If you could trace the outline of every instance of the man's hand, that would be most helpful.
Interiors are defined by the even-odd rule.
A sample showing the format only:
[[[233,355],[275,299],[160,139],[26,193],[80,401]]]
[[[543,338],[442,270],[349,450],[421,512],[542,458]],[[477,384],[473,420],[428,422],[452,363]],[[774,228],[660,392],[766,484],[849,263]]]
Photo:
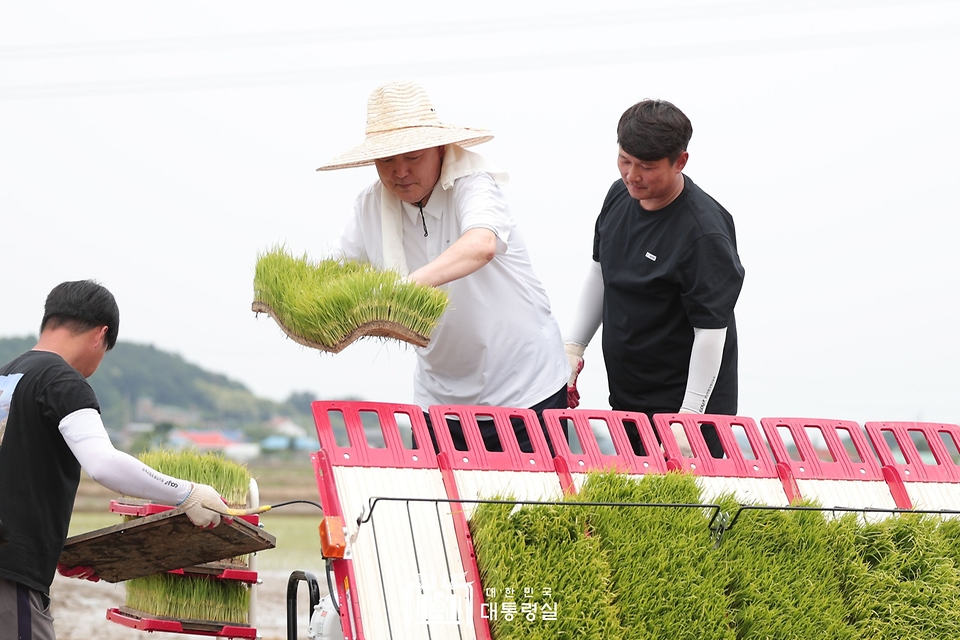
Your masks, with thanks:
[[[567,342],[564,347],[571,369],[571,373],[567,387],[567,406],[570,408],[575,408],[579,405],[580,397],[576,384],[579,373],[582,371],[584,364],[583,356],[585,349],[585,345]]]
[[[202,528],[214,528],[221,522],[221,515],[228,515],[227,506],[225,502],[216,490],[212,486],[201,484],[195,484],[185,500],[180,505],[193,524]]]
[[[100,577],[95,572],[93,568],[86,566],[68,567],[62,563],[58,563],[57,570],[60,574],[67,577],[87,580],[93,582],[100,582]]]
[[[693,457],[693,452],[685,431],[681,423],[671,423],[671,429],[683,457]],[[677,412],[682,414],[687,413],[696,413],[686,408],[682,408]]]

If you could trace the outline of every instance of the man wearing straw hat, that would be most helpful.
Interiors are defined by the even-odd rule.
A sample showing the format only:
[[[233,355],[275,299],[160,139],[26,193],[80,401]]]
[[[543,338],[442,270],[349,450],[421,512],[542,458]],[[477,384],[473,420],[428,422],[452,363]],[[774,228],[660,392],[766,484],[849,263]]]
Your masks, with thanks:
[[[54,639],[49,592],[56,570],[67,576],[98,581],[91,567],[58,567],[72,513],[82,467],[97,482],[118,493],[181,506],[193,524],[203,527],[216,527],[227,508],[215,488],[163,475],[113,446],[101,420],[99,402],[86,379],[96,371],[107,352],[116,344],[119,327],[119,309],[112,294],[100,284],[88,280],[60,283],[47,296],[37,346],[0,367],[0,481],[0,513],[5,539],[0,542],[0,638],[16,637],[22,640]]]
[[[378,267],[392,269],[418,283],[447,289],[451,302],[425,348],[418,349],[415,376],[415,402],[425,409],[431,405],[476,405],[533,408],[539,415],[544,409],[565,407],[568,368],[559,327],[551,312],[546,292],[535,274],[523,238],[512,217],[501,187],[508,175],[481,156],[464,148],[491,140],[489,131],[441,123],[423,87],[409,82],[392,82],[374,89],[368,100],[365,142],[317,169],[322,171],[375,164],[379,179],[360,193],[339,242],[344,258],[368,262]],[[488,450],[500,449],[493,425],[481,425]],[[522,449],[530,451],[527,433],[521,428],[516,431]],[[457,424],[450,426],[456,445],[464,446]]]

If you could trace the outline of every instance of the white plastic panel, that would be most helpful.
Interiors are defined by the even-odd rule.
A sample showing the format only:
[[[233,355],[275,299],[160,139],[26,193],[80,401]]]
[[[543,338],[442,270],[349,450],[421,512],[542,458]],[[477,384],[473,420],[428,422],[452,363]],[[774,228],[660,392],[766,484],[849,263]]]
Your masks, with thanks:
[[[733,494],[738,503],[774,506],[788,506],[789,503],[780,480],[772,478],[750,478],[728,477],[696,476],[697,485],[701,488],[703,503],[714,503],[722,494]]]
[[[576,492],[580,493],[584,484],[589,476],[589,474],[583,473],[572,473],[571,475]]]
[[[887,483],[878,481],[820,480],[796,479],[797,485],[802,497],[818,502],[821,506],[827,508],[834,507],[896,509],[896,505]],[[888,517],[893,513],[874,513],[864,512],[861,516],[865,522],[876,522]],[[836,516],[841,516],[848,512],[837,512]]]
[[[960,511],[960,484],[916,482],[906,482],[905,486],[913,508],[923,510],[951,510]],[[946,517],[956,517],[954,514]]]
[[[732,493],[739,502],[746,504],[754,504],[776,506],[785,506],[789,504],[779,479],[754,478],[716,477],[697,476],[696,481],[701,490],[702,496],[701,500],[705,503],[713,503],[720,495]],[[589,474],[571,474],[576,488],[580,491]],[[639,481],[647,476],[642,475],[630,474],[630,478]]]
[[[454,470],[454,476],[460,498],[464,500],[491,499],[495,497],[526,501],[562,501],[563,495],[558,474],[543,472]],[[467,518],[469,519],[477,505],[467,503],[463,505]]]
[[[371,520],[361,525],[356,540],[351,549],[364,633],[366,639],[422,640],[470,640],[476,637],[472,613],[472,592],[464,582],[464,573],[451,515],[452,504],[445,502],[379,501],[374,509]],[[348,467],[334,467],[334,473],[350,536],[357,532],[357,518],[373,496],[381,497],[447,499],[439,470]]]
[[[804,498],[817,501],[822,507],[872,508],[897,509],[896,504],[885,481],[818,480],[796,479],[801,494]]]

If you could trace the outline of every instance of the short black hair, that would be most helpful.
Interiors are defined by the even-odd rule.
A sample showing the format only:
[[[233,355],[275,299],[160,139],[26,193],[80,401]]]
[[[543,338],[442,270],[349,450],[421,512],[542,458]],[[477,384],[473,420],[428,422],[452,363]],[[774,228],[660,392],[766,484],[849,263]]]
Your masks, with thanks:
[[[692,135],[692,124],[685,114],[671,103],[663,100],[648,100],[639,102],[627,109],[621,117],[617,127],[618,144],[624,151],[640,160],[656,161],[667,157],[672,164],[685,151]]]
[[[43,317],[40,329],[41,333],[47,328],[68,327],[78,333],[102,326],[108,326],[106,337],[108,350],[113,348],[117,340],[119,329],[119,309],[115,299],[111,292],[98,283],[90,280],[64,282],[53,288],[46,298]]]

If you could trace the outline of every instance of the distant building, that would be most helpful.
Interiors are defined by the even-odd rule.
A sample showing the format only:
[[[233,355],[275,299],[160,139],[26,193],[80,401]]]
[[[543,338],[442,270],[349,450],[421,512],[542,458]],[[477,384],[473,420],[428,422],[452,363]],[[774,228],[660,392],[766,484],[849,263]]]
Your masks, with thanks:
[[[319,443],[316,438],[311,438],[306,436],[298,437],[292,437],[284,435],[276,434],[267,437],[259,442],[262,451],[267,453],[291,450],[302,451],[315,451],[319,449]]]
[[[273,418],[270,422],[270,428],[277,434],[294,438],[302,438],[308,435],[307,430],[294,422],[290,418],[280,416]]]
[[[242,433],[217,430],[187,430],[179,429],[172,432],[168,439],[168,446],[173,449],[193,448],[202,452],[211,451],[221,452],[224,456],[239,462],[245,462],[253,459],[260,455],[261,449],[261,444],[246,442]]]

